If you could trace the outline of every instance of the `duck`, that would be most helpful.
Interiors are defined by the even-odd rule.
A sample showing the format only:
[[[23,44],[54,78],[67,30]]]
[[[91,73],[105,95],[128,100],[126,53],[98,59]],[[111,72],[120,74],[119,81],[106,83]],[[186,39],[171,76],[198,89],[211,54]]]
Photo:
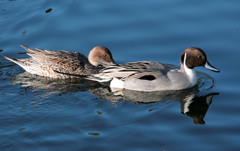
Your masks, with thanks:
[[[107,63],[115,63],[114,59],[113,59],[111,51],[107,48],[103,46],[97,46],[92,49],[87,57],[80,53],[71,51],[61,50],[56,51],[40,49],[38,48],[34,49],[21,45],[20,46],[28,51],[23,53],[30,56],[29,58],[25,58],[17,59],[8,57],[3,55],[5,58],[15,63],[21,67],[26,71],[32,74],[34,74],[47,77],[64,79],[65,78],[75,78],[88,75],[96,74],[104,67],[100,63],[95,61],[96,60]]]
[[[102,64],[106,68],[101,69],[98,74],[88,76],[88,79],[100,82],[110,82],[110,86],[112,90],[126,89],[140,91],[153,91],[176,90],[181,90],[191,88],[197,85],[198,81],[197,74],[194,67],[202,66],[212,71],[216,72],[220,72],[220,70],[211,65],[208,61],[206,53],[200,48],[196,47],[190,47],[183,51],[180,57],[180,69],[178,66],[151,61],[145,61],[131,62],[123,64],[106,63],[99,61],[98,62]]]

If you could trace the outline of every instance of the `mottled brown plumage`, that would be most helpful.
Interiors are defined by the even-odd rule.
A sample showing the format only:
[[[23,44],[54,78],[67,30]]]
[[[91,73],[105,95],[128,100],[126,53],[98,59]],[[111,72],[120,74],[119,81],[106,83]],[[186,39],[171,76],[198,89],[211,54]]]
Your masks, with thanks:
[[[66,50],[55,51],[39,49],[32,49],[21,45],[21,46],[29,52],[25,53],[32,57],[28,58],[18,59],[16,59],[5,56],[4,57],[9,60],[17,64],[30,73],[54,78],[72,78],[79,77],[79,75],[89,75],[98,73],[101,68],[102,70],[102,66],[97,62],[94,60],[99,60],[103,62],[111,63],[115,63],[112,57],[112,55],[109,49],[105,47],[101,46],[94,47],[90,52],[88,58],[86,57],[82,54],[77,52],[65,51]]]

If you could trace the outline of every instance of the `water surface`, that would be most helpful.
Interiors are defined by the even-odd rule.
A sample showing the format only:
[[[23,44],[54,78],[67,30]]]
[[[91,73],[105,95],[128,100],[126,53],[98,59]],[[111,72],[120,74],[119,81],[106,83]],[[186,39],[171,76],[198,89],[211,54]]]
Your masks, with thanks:
[[[191,89],[182,91],[161,93],[145,93],[126,91],[117,94],[111,93],[108,86],[82,79],[74,80],[59,80],[46,78],[28,74],[20,67],[0,56],[0,146],[1,150],[106,150],[165,150],[169,151],[182,150],[191,150],[200,151],[204,150],[235,151],[239,150],[240,133],[239,72],[239,61],[240,19],[240,2],[236,0],[224,1],[152,1],[141,0],[137,2],[132,0],[128,1],[110,1],[105,0],[99,1],[95,0],[89,1],[61,1],[57,2],[44,0],[18,0],[12,1],[0,0],[0,53],[11,57],[22,58],[27,56],[16,53],[25,51],[18,45],[25,45],[29,47],[56,50],[62,50],[77,51],[87,55],[92,48],[98,45],[102,45],[110,48],[117,63],[146,60],[168,63],[179,65],[179,56],[184,49],[192,46],[199,47],[206,51],[210,63],[222,71],[219,73],[215,73],[201,67],[197,69],[205,73],[199,73],[199,86]]]

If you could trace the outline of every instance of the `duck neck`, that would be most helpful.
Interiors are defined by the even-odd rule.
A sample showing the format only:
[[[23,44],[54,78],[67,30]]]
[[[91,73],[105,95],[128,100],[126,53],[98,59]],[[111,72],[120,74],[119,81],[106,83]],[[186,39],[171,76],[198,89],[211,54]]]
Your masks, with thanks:
[[[197,84],[197,75],[195,70],[193,69],[189,69],[186,65],[186,61],[187,53],[185,53],[184,60],[182,64],[181,62],[181,71],[186,73],[187,76],[189,80],[191,87]]]

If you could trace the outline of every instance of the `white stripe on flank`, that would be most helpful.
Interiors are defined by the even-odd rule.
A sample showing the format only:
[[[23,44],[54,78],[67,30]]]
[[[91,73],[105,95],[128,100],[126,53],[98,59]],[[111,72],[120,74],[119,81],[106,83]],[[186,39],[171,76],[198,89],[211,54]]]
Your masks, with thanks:
[[[113,79],[110,84],[110,87],[117,88],[121,88],[122,90],[124,82],[116,78],[113,78]]]

